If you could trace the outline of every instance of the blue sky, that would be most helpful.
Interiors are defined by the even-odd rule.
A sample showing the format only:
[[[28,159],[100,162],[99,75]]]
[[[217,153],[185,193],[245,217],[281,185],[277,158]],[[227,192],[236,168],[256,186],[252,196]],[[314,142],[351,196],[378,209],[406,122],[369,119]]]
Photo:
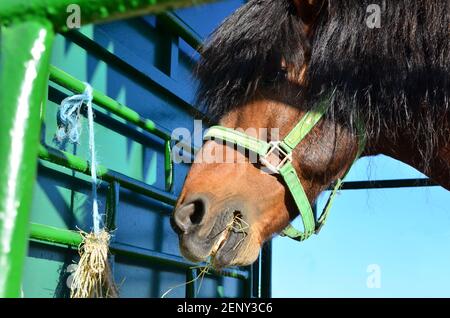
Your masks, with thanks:
[[[298,243],[282,237],[275,238],[273,244],[273,297],[450,297],[450,209],[447,204],[450,200],[450,192],[440,187],[398,189],[342,191],[336,199],[328,220],[320,234],[302,243]],[[362,158],[355,164],[346,180],[388,179],[424,177],[418,171],[396,160],[383,156]],[[374,274],[366,271],[375,265],[379,274],[379,288],[367,288],[367,282]],[[323,206],[326,197],[323,193],[318,202]]]
[[[273,297],[450,297],[450,192],[438,187],[428,188],[342,191],[335,201],[329,219],[320,234],[302,243],[298,243],[286,238],[278,237],[274,239],[273,250]],[[384,156],[361,158],[353,167],[346,180],[401,179],[423,177],[419,172],[402,163]],[[178,10],[180,16],[196,30],[202,37],[206,37],[221,21],[244,2],[240,0],[228,0],[201,7]],[[380,288],[368,288],[367,283],[375,273],[366,271],[375,268]],[[322,195],[319,200],[322,205],[327,197]]]

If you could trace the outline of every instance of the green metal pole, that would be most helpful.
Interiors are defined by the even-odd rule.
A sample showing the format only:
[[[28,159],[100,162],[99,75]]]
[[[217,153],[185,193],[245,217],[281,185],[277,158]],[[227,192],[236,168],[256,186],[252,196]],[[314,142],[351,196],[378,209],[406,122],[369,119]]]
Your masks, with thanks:
[[[110,231],[115,231],[116,229],[117,210],[119,202],[120,192],[120,183],[117,181],[113,181],[109,183],[106,201],[106,228]],[[113,241],[115,237],[113,235],[112,239]]]
[[[111,182],[115,181],[119,182],[121,186],[128,189],[150,197],[173,206],[176,202],[176,196],[173,194],[165,192],[154,187],[152,187],[141,181],[129,177],[100,165],[97,165],[97,173],[98,177],[105,181]],[[90,167],[89,162],[82,158],[76,156],[70,153],[47,147],[40,145],[39,148],[39,157],[42,159],[88,175],[90,175]]]
[[[0,0],[0,20],[3,23],[10,23],[11,21],[25,20],[31,17],[39,17],[51,21],[57,31],[68,31],[67,20],[70,19],[70,15],[79,13],[80,17],[80,22],[82,25],[122,19],[146,14],[159,13],[172,9],[210,2],[212,0],[11,0]]]
[[[270,240],[264,244],[261,254],[261,298],[271,298],[272,282],[272,241]]]
[[[186,298],[196,298],[197,286],[196,280],[195,280],[198,275],[198,270],[194,268],[190,268],[187,270],[186,277],[185,294]]]
[[[93,103],[125,120],[140,127],[146,131],[159,137],[167,141],[171,141],[171,132],[161,127],[151,120],[140,116],[137,112],[95,89],[93,91]],[[50,75],[49,77],[51,81],[75,93],[80,94],[85,90],[85,83],[79,80],[71,75],[52,65],[50,67]],[[195,153],[199,150],[197,148],[174,139],[180,146],[182,145]]]
[[[260,253],[257,259],[252,265],[251,275],[250,275],[252,279],[252,293],[251,297],[254,298],[260,298],[261,281],[260,278],[261,253]]]
[[[111,243],[110,249],[113,254],[124,255],[134,258],[150,261],[154,264],[165,266],[169,266],[180,269],[187,270],[191,270],[195,271],[194,266],[204,265],[206,264],[196,264],[189,262],[178,256],[150,250],[132,247],[131,245]],[[30,238],[43,243],[67,245],[72,247],[77,248],[82,241],[82,238],[79,232],[57,228],[43,224],[31,223]],[[206,275],[223,276],[244,280],[248,280],[248,272],[237,269],[224,269],[219,272],[212,269],[210,269]],[[193,271],[192,275],[196,274]]]
[[[49,58],[54,37],[54,31],[50,23],[44,20],[31,21],[23,22],[0,27],[0,70],[0,169],[0,297],[19,297],[21,293],[21,286],[22,274],[28,242],[29,213],[32,197],[32,191],[35,179],[40,130],[40,107],[47,85]]]
[[[165,140],[171,140],[170,132],[165,130],[149,119],[143,118],[135,111],[100,92],[94,89],[93,92],[93,102],[101,107],[126,120]],[[50,66],[50,80],[78,94],[82,93],[85,89],[85,84],[81,81],[61,70],[53,66]]]
[[[165,162],[164,167],[165,165],[165,189],[170,192],[172,190],[173,182],[173,163],[171,155],[171,147],[170,140],[166,140],[165,143],[165,151],[164,158]]]
[[[76,247],[80,245],[82,241],[82,238],[79,232],[72,231],[35,223],[30,223],[30,237],[36,240],[58,244],[71,246]]]

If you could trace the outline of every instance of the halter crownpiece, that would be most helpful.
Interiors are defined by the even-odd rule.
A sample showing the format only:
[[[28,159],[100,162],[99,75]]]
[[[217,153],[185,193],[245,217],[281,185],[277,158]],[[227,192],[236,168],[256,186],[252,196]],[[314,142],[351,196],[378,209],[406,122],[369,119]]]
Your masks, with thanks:
[[[304,138],[315,126],[327,111],[329,103],[327,98],[305,114],[302,118],[283,140],[267,142],[253,137],[233,129],[221,126],[213,126],[208,129],[204,136],[204,140],[209,140],[211,137],[235,144],[259,155],[259,162],[272,172],[281,175],[291,194],[294,199],[303,223],[304,231],[297,230],[292,225],[288,225],[281,234],[298,241],[302,241],[308,238],[313,234],[317,234],[325,223],[329,213],[330,208],[338,191],[342,184],[342,180],[347,174],[351,167],[346,172],[343,178],[336,181],[333,189],[320,217],[316,220],[309,200],[295,170],[292,164],[292,152]],[[358,152],[354,162],[359,158],[363,151],[365,146],[365,139],[361,136]],[[272,154],[277,154],[279,159],[278,164],[272,164],[269,159]]]

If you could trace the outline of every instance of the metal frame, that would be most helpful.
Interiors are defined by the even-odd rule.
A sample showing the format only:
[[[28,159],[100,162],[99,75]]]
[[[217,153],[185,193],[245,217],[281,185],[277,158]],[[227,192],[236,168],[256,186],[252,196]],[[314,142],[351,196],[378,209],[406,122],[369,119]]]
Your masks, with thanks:
[[[98,178],[110,183],[110,188],[114,186],[116,190],[107,192],[106,202],[111,202],[107,209],[108,228],[115,228],[113,222],[118,200],[116,200],[120,187],[126,188],[135,192],[157,200],[171,206],[176,203],[176,196],[170,192],[173,181],[172,163],[170,159],[170,142],[171,138],[170,133],[149,119],[143,118],[135,111],[103,94],[93,89],[93,102],[97,105],[123,119],[164,140],[165,150],[165,163],[166,191],[162,191],[141,181],[135,179],[101,165],[97,167]],[[197,265],[180,257],[139,248],[134,248],[127,245],[113,242],[110,246],[112,254],[126,255],[148,260],[155,264],[160,264],[186,270],[186,281],[190,281],[193,274],[196,270],[191,268]],[[78,232],[51,227],[42,224],[32,223],[30,238],[44,243],[61,244],[76,247],[81,243],[81,237]],[[73,154],[44,145],[39,145],[38,158],[90,176],[90,167],[88,161]],[[84,83],[53,66],[50,66],[50,80],[78,94],[84,90]],[[248,290],[249,279],[250,275],[247,271],[228,269],[220,272],[210,270],[210,274],[216,276],[224,276],[244,280],[245,289]],[[188,298],[195,297],[196,289],[192,286],[186,288]]]
[[[29,238],[44,243],[75,247],[81,242],[80,234],[72,231],[29,222],[29,214],[38,158],[84,173],[89,175],[89,166],[87,161],[72,154],[38,144],[41,121],[40,114],[45,108],[48,75],[50,80],[76,93],[84,91],[84,83],[49,64],[52,45],[56,31],[67,31],[65,14],[68,4],[75,4],[83,8],[83,24],[115,20],[150,13],[159,13],[159,22],[172,32],[182,38],[193,47],[199,49],[201,38],[174,14],[161,12],[173,8],[211,1],[209,0],[107,0],[98,1],[84,0],[16,0],[12,1],[0,1],[0,24],[2,35],[0,43],[0,86],[2,90],[0,97],[0,117],[2,129],[0,135],[0,225],[0,297],[19,297],[24,263]],[[173,169],[170,157],[170,133],[152,121],[141,117],[138,113],[99,92],[94,90],[94,103],[131,123],[164,140],[165,164],[165,192],[156,188],[105,167],[98,167],[98,174],[105,181],[110,182],[107,197],[107,226],[115,228],[115,217],[120,187],[127,188],[170,205],[176,203],[176,197],[170,192],[173,184]],[[246,295],[250,297],[271,297],[271,242],[265,245],[258,261],[248,271],[232,270],[210,273],[244,280]],[[185,270],[187,282],[196,276],[197,270],[191,268],[194,264],[187,262],[180,257],[128,246],[112,241],[111,250],[116,254],[137,257],[156,263]],[[408,179],[402,180],[361,181],[344,183],[343,190],[429,186],[437,185],[426,179]],[[114,59],[105,49],[100,48],[75,31],[64,34],[80,46],[92,48],[98,54]],[[123,61],[116,61],[125,71],[161,88],[167,93],[167,87],[144,75]],[[186,285],[186,297],[195,297],[195,284]],[[190,106],[185,98],[177,96],[183,104]]]
[[[2,90],[0,97],[0,117],[2,130],[0,134],[0,271],[0,297],[20,297],[20,287],[22,279],[22,273],[28,242],[28,227],[32,188],[35,179],[40,126],[40,108],[47,83],[48,67],[54,34],[51,24],[47,21],[29,20],[1,29],[2,35],[0,43],[0,86]]]
[[[213,0],[101,0],[97,1],[87,0],[16,0],[12,1],[4,1],[0,2],[0,20],[3,25],[15,24],[19,21],[27,21],[30,19],[37,19],[50,22],[56,31],[69,31],[66,24],[67,14],[67,9],[69,5],[76,5],[82,10],[83,14],[82,24],[98,23],[122,19],[149,14],[160,13],[169,10],[209,2]],[[173,23],[173,20],[171,23],[173,29],[178,30],[182,30],[181,36],[186,36],[189,42],[188,30]]]
[[[414,179],[396,179],[384,180],[362,181],[354,181],[344,182],[340,190],[352,190],[375,189],[403,188],[420,187],[428,187],[439,186],[439,185],[427,178],[418,178]]]
[[[0,297],[19,297],[24,263],[29,238],[44,243],[75,247],[81,243],[79,232],[56,228],[41,224],[29,223],[29,214],[38,158],[89,175],[89,166],[87,161],[72,154],[39,144],[41,114],[45,109],[47,83],[48,79],[76,93],[84,91],[84,83],[53,66],[48,65],[55,31],[66,31],[65,14],[68,4],[76,4],[83,8],[83,23],[100,22],[151,13],[158,13],[170,8],[190,5],[195,1],[183,0],[132,0],[128,1],[116,0],[102,1],[78,0],[43,0],[39,1],[17,0],[13,2],[1,1],[0,6],[0,15],[2,38],[0,45],[0,63],[2,70],[0,77],[0,87],[2,87],[0,115],[3,130],[0,135],[0,233]],[[94,103],[123,119],[162,139],[164,143],[165,163],[165,192],[156,188],[105,167],[98,167],[98,176],[110,184],[107,199],[107,226],[113,229],[120,187],[124,187],[170,205],[176,204],[176,197],[171,192],[173,181],[173,170],[171,158],[171,137],[169,132],[152,121],[141,117],[138,113],[99,92],[94,90]],[[163,265],[186,270],[187,280],[195,273],[194,264],[186,261],[180,257],[111,242],[111,250],[114,254],[133,256]],[[162,24],[197,49],[201,45],[201,39],[173,13],[163,13],[158,16]],[[249,297],[251,290],[251,274],[247,271],[235,269],[218,272],[211,270],[209,274],[231,277],[242,280]],[[187,297],[195,297],[195,288],[187,287]],[[73,31],[65,34],[83,40],[79,33]],[[210,0],[196,0],[196,4]]]

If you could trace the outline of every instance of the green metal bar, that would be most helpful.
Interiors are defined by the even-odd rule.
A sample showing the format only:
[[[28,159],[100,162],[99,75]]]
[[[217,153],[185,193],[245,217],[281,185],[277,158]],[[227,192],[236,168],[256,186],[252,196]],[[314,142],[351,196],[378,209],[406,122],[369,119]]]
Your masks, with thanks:
[[[58,244],[71,246],[73,247],[77,247],[82,243],[82,238],[78,232],[67,230],[41,224],[31,223],[30,239],[31,238],[35,240]]]
[[[57,30],[65,31],[68,29],[67,24],[67,20],[72,12],[68,8],[75,5],[80,9],[81,19],[81,24],[101,23],[102,22],[123,19],[135,16],[156,13],[160,13],[168,10],[209,2],[212,0],[95,0],[20,0],[8,1],[2,0],[0,3],[0,20],[3,24],[7,24],[13,21],[27,20],[31,17],[40,18],[51,21]]]
[[[100,165],[98,165],[97,174],[100,179],[110,182],[116,181],[120,183],[120,185],[128,189],[150,197],[170,205],[174,205],[176,202],[176,198],[174,195],[166,193],[143,182],[129,177],[120,173]],[[39,157],[42,159],[88,175],[90,175],[90,167],[89,162],[81,158],[70,153],[41,145],[39,147]]]
[[[110,249],[113,254],[139,258],[157,264],[164,266],[171,266],[177,268],[186,270],[199,265],[186,261],[180,257],[164,253],[156,252],[119,243],[112,243]],[[65,229],[60,229],[46,225],[35,223],[30,223],[31,231],[31,239],[44,243],[66,245],[77,248],[81,242],[81,236],[78,232]],[[212,270],[208,273],[211,275],[217,276],[221,275],[238,279],[244,280],[248,278],[248,273],[239,270],[227,269],[219,272]]]
[[[186,298],[196,298],[197,286],[195,278],[196,278],[198,274],[198,270],[196,269],[188,269],[186,275],[186,279],[185,292]]]
[[[344,181],[341,187],[341,190],[356,190],[379,189],[399,188],[418,187],[427,187],[440,186],[440,185],[427,178],[420,178],[418,179],[402,179],[384,180],[362,181],[352,181],[346,182]]]
[[[252,298],[259,298],[260,296],[260,289],[261,285],[260,282],[260,269],[261,257],[261,253],[260,253],[257,259],[252,265],[251,275],[252,281]]]
[[[272,240],[266,242],[263,247],[261,253],[261,282],[260,280],[261,288],[261,298],[271,298],[272,280],[272,275],[271,277],[272,269]]]
[[[44,94],[41,102],[40,109],[40,122],[41,120],[40,127],[40,131],[42,131],[45,124],[46,108],[48,97],[48,90],[46,87],[44,90]],[[46,82],[48,83],[49,81],[49,77],[47,73],[47,75]]]
[[[137,112],[102,93],[94,89],[93,94],[93,102],[97,105],[125,120],[161,138],[166,141],[171,140],[171,133],[165,128],[161,127],[150,119],[142,118]],[[81,81],[54,66],[50,66],[50,80],[75,93],[82,93],[85,88],[85,84]],[[195,154],[198,150],[195,146],[188,145],[181,141],[173,139],[176,141],[186,149],[190,149],[192,154]]]
[[[196,32],[188,25],[175,14],[170,12],[166,12],[159,15],[158,18],[162,25],[173,33],[179,36],[187,43],[198,52],[203,42],[203,41],[197,32]]]
[[[164,160],[165,174],[165,183],[166,191],[171,191],[173,184],[173,162],[171,156],[171,145],[169,140],[165,140],[165,152],[164,156],[165,162]]]
[[[247,279],[244,283],[243,293],[245,298],[251,298],[252,296],[252,288],[253,276],[252,265],[250,265],[246,267],[246,269],[249,274],[248,278]]]
[[[160,127],[154,122],[148,119],[142,118],[137,112],[102,93],[94,89],[93,92],[93,102],[99,106],[124,119],[165,140],[170,140],[170,132]],[[54,66],[50,66],[50,80],[66,88],[75,93],[82,93],[85,89],[85,84],[81,81]]]
[[[108,185],[108,190],[106,202],[106,228],[111,231],[113,231],[116,229],[116,225],[117,209],[119,202],[120,189],[120,185],[117,181],[113,181]]]
[[[21,23],[14,23],[7,27],[0,27],[0,87],[1,91],[0,98],[0,244],[0,297],[19,297],[24,263],[28,242],[29,213],[32,197],[32,191],[35,180],[38,148],[40,132],[40,107],[47,84],[49,58],[54,37],[54,32],[50,24],[45,21],[28,21]],[[2,8],[7,1],[1,1],[0,11],[3,15]]]

